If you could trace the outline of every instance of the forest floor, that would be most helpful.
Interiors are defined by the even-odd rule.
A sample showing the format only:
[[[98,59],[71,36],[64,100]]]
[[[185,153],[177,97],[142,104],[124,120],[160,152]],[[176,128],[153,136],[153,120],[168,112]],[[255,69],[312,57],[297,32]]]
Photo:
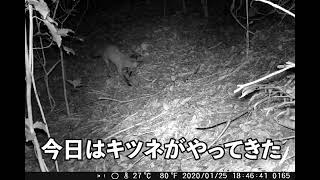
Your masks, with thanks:
[[[82,140],[82,160],[65,160],[65,148],[59,153],[58,162],[60,171],[74,172],[83,171],[211,171],[295,171],[295,151],[294,108],[276,106],[284,102],[281,92],[260,88],[271,86],[275,88],[285,87],[294,91],[294,71],[285,72],[261,82],[259,87],[241,99],[241,93],[235,94],[238,85],[251,82],[278,70],[277,66],[290,61],[295,62],[295,30],[278,22],[259,22],[250,36],[250,50],[246,48],[246,31],[235,22],[218,19],[205,19],[196,14],[185,16],[179,14],[166,17],[144,17],[134,18],[109,16],[108,14],[99,14],[99,16],[89,18],[80,33],[84,38],[84,42],[74,42],[69,45],[76,51],[76,55],[65,56],[67,80],[77,80],[82,86],[75,87],[68,85],[68,93],[71,115],[67,117],[63,97],[63,91],[60,74],[58,70],[51,76],[50,85],[56,104],[54,110],[46,114],[48,125],[51,135],[58,144],[64,147],[66,138]],[[112,39],[125,54],[138,53],[143,61],[133,78],[133,86],[127,86],[115,71],[111,73],[111,77],[106,77],[107,71],[106,65],[101,59],[93,59],[89,55],[97,40]],[[90,159],[86,157],[88,139],[97,144],[98,138],[108,145],[112,139],[121,142],[124,148],[117,159],[113,153],[106,153],[107,146],[101,149],[106,155],[98,159]],[[255,140],[261,144],[265,143],[270,138],[274,144],[282,148],[277,151],[270,150],[267,158],[263,159],[263,149],[261,146],[255,160],[247,158],[253,152],[243,144]],[[32,144],[25,147],[25,171],[39,171],[38,163],[35,157]],[[161,144],[162,154],[158,152],[157,159],[151,159],[151,154],[145,155],[153,139]],[[208,149],[215,147],[224,147],[225,154],[217,160],[213,157],[219,153],[210,154],[206,151],[201,153],[202,144]],[[177,157],[167,151],[171,138],[185,147],[185,152],[180,146]],[[206,127],[235,118],[243,113],[247,113],[226,127],[227,122],[209,130],[198,130],[197,127]],[[241,155],[240,160],[230,154],[228,146],[235,142],[239,142],[235,152]],[[50,171],[56,171],[50,154],[43,156]],[[196,149],[199,156],[198,161],[193,151],[189,149],[191,143],[200,145]],[[144,143],[139,152],[133,157],[129,156],[138,147],[133,144]],[[39,131],[38,138],[42,145],[47,141],[47,137]],[[281,155],[280,159],[269,158],[272,153]],[[43,102],[48,101],[43,94]],[[39,82],[39,87],[45,87]]]

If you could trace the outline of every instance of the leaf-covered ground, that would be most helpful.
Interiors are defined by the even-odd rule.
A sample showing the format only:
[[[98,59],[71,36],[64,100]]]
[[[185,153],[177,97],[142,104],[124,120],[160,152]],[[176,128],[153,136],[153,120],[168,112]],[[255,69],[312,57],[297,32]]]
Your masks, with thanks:
[[[225,171],[295,171],[295,138],[285,139],[295,135],[294,128],[289,129],[279,124],[275,119],[277,108],[270,112],[268,108],[277,103],[273,101],[260,103],[258,107],[230,124],[220,138],[216,141],[226,124],[207,130],[197,130],[196,127],[206,127],[231,119],[248,110],[256,102],[250,102],[250,97],[239,99],[237,94],[233,93],[237,85],[253,81],[277,70],[277,66],[288,61],[294,62],[295,52],[294,28],[278,22],[258,21],[250,40],[250,49],[248,59],[246,53],[245,31],[235,21],[216,18],[205,19],[196,14],[185,16],[177,14],[166,17],[146,17],[132,18],[101,13],[87,19],[79,29],[79,34],[83,36],[85,42],[74,42],[69,44],[78,54],[66,57],[67,76],[69,80],[80,80],[82,86],[75,88],[67,86],[72,116],[66,117],[60,74],[58,70],[51,78],[51,86],[57,105],[53,112],[46,114],[51,135],[62,146],[65,139],[102,140],[107,143],[114,139],[124,142],[136,141],[149,142],[155,137],[159,143],[169,143],[171,138],[178,140],[183,137],[187,142],[196,138],[211,147],[239,140],[246,141],[250,138],[263,142],[267,139],[280,140],[274,143],[281,146],[282,160],[261,159],[261,150],[257,160],[250,160],[246,158],[234,159],[227,152],[220,160],[215,160],[207,153],[202,154],[199,160],[195,160],[191,152],[180,152],[177,159],[168,160],[164,158],[164,154],[153,160],[142,153],[146,147],[133,159],[127,157],[133,150],[128,150],[120,154],[120,159],[114,159],[112,153],[103,158],[89,161],[83,153],[83,161],[73,160],[65,161],[63,151],[59,156],[58,160],[60,171]],[[111,78],[107,77],[107,69],[103,60],[91,58],[88,53],[97,46],[96,41],[110,39],[119,45],[120,49],[127,54],[138,53],[142,55],[142,63],[133,79],[134,86],[129,87],[121,80],[116,72],[111,72]],[[32,146],[28,145],[25,150],[26,157],[25,164],[25,171],[39,171]],[[288,81],[288,73],[284,73],[263,82],[280,86]],[[55,171],[54,165],[46,154],[45,160],[50,170]],[[46,137],[40,131],[37,136],[42,144],[46,142]],[[236,148],[237,153],[245,154],[243,146]],[[289,112],[282,119],[289,118]],[[104,100],[97,100],[101,97],[107,98]]]

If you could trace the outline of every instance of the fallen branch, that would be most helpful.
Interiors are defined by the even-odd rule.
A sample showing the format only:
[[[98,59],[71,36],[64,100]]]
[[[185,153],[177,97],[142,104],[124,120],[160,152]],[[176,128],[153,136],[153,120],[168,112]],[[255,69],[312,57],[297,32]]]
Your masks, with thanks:
[[[283,66],[284,68],[280,70],[274,72],[266,76],[252,82],[250,82],[246,84],[241,85],[237,85],[238,88],[233,92],[236,93],[243,89],[244,88],[251,85],[255,84],[264,80],[278,74],[283,72],[287,70],[295,67],[295,63],[293,63],[289,61],[285,63],[287,64]]]

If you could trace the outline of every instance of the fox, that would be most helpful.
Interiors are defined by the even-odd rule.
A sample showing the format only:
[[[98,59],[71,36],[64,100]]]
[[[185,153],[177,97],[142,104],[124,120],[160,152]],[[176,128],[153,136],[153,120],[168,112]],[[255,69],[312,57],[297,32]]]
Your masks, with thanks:
[[[94,52],[93,56],[96,57],[100,57],[104,60],[107,65],[108,69],[108,73],[111,72],[110,69],[110,63],[114,64],[116,67],[119,74],[126,83],[128,86],[132,86],[132,83],[130,82],[130,78],[136,70],[136,69],[140,63],[133,58],[121,52],[117,45],[111,44],[106,44],[104,45]]]

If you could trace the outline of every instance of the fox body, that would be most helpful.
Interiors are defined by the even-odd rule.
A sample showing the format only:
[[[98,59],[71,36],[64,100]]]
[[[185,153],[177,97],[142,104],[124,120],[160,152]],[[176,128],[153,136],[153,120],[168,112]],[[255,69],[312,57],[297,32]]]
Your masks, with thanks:
[[[114,64],[115,65],[120,76],[124,79],[127,84],[127,85],[131,86],[130,79],[130,77],[137,67],[138,63],[134,58],[130,58],[130,57],[122,53],[116,45],[108,44],[106,44],[99,48],[94,54],[95,57],[99,56],[100,57],[105,61],[108,67],[108,74],[110,71],[110,62]]]

